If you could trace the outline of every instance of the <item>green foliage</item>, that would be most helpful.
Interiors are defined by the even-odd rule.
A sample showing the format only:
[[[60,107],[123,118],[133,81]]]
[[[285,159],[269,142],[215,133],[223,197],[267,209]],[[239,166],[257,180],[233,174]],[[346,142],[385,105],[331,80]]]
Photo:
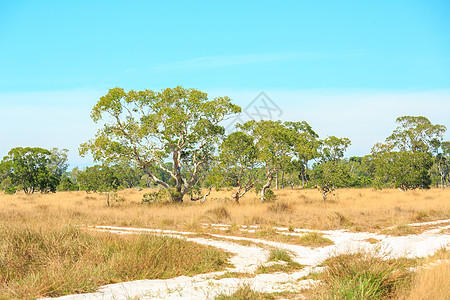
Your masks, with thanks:
[[[347,164],[343,163],[344,152],[351,143],[348,138],[339,138],[332,136],[320,141],[319,156],[319,162],[314,165],[312,177],[322,194],[324,201],[327,197],[327,195],[339,187],[348,186],[351,180],[350,171]]]
[[[390,187],[399,188],[403,190],[414,189],[419,188],[428,189],[431,183],[431,179],[429,171],[431,169],[433,161],[431,156],[429,153],[421,152],[411,152],[402,151],[398,152],[388,152],[380,154],[376,154],[374,159],[375,169],[375,176],[374,183],[377,188]]]
[[[319,151],[321,160],[324,161],[339,161],[343,159],[346,149],[351,145],[351,141],[347,138],[338,138],[334,136],[331,136],[321,141],[321,147]]]
[[[438,124],[434,125],[425,117],[421,116],[403,116],[396,119],[398,126],[390,136],[386,139],[386,143],[390,143],[401,151],[416,152],[428,152],[431,150],[433,141],[441,140],[446,131],[446,127]]]
[[[314,180],[317,184],[319,188],[322,193],[323,199],[326,200],[327,196],[337,188],[342,187],[346,187],[350,182],[351,178],[349,169],[347,165],[339,161],[327,161],[322,163],[315,165],[313,169],[312,176]]]
[[[17,191],[15,187],[7,187],[5,190],[5,194],[7,194],[11,195],[16,193]]]
[[[278,196],[274,193],[272,189],[266,189],[264,196],[264,201],[267,202],[272,202],[278,199]]]
[[[236,203],[239,203],[239,199],[242,197],[261,180],[263,179],[261,165],[258,159],[259,157],[259,150],[255,144],[254,138],[245,132],[240,131],[236,131],[227,136],[220,146],[216,165],[213,170],[214,184],[216,187],[220,188],[224,186],[236,186],[237,190],[232,195]]]
[[[394,187],[404,190],[420,188],[429,188],[432,182],[431,175],[431,171],[434,163],[441,177],[441,184],[443,187],[446,174],[446,150],[447,142],[441,142],[446,129],[444,125],[433,125],[426,117],[402,116],[395,121],[399,124],[392,134],[387,138],[385,144],[377,143],[372,149],[372,160],[374,167],[374,185],[379,188],[388,187]]]
[[[257,147],[258,151],[258,160],[264,169],[266,174],[265,183],[261,189],[261,200],[266,202],[266,190],[270,188],[271,184],[276,173],[288,167],[291,163],[291,161],[295,154],[293,146],[297,132],[291,128],[287,126],[280,121],[272,121],[266,120],[257,121],[252,120],[238,127],[248,135],[254,137],[254,143]]]
[[[78,174],[78,182],[80,189],[84,190],[88,192],[92,191],[95,192],[109,192],[117,189],[119,185],[119,181],[112,168],[108,166],[104,165],[94,165],[96,166],[86,168],[86,170],[82,171]]]
[[[240,112],[240,107],[234,105],[228,97],[219,97],[212,100],[208,99],[207,94],[195,89],[187,89],[179,87],[165,89],[160,92],[155,92],[150,90],[125,92],[122,88],[110,89],[107,95],[101,97],[93,109],[91,116],[95,122],[102,120],[109,121],[97,133],[95,138],[82,145],[80,149],[81,155],[91,152],[95,160],[110,163],[133,162],[147,173],[152,181],[167,189],[176,188],[175,201],[180,202],[185,194],[189,192],[197,184],[201,174],[208,171],[215,145],[220,141],[224,133],[224,129],[219,123],[227,117]],[[164,181],[158,177],[154,169],[160,169],[169,174],[173,180],[174,184]],[[167,160],[171,160],[172,164],[168,169],[166,164]]]
[[[137,168],[132,165],[128,163],[122,163],[112,166],[112,167],[121,187],[130,188],[137,186],[140,182],[141,176],[145,175],[144,174],[142,170]]]
[[[75,191],[79,189],[79,188],[78,184],[74,183],[68,176],[63,176],[57,188],[58,191]]]
[[[292,261],[291,255],[284,249],[278,248],[273,248],[270,252],[268,261],[275,261],[275,262],[279,261],[283,261],[288,262]]]
[[[19,186],[23,189],[25,193],[30,194],[35,192],[35,190],[40,190],[41,192],[50,191],[55,192],[61,178],[61,176],[67,168],[66,160],[67,161],[66,149],[61,151],[55,148],[51,151],[41,148],[26,148],[18,147],[10,150],[7,156],[4,157],[2,161],[2,169],[7,171],[12,184],[12,185]]]
[[[142,203],[150,204],[163,203],[169,203],[171,202],[173,198],[171,192],[171,190],[165,189],[158,189],[158,190],[143,194]]]
[[[295,155],[296,159],[293,163],[288,169],[296,169],[300,173],[299,178],[302,183],[302,187],[304,187],[308,184],[309,178],[308,172],[309,168],[308,164],[310,161],[319,157],[319,151],[320,143],[318,134],[312,130],[312,128],[307,122],[304,121],[300,122],[285,122],[286,127],[293,131],[292,138],[293,136],[293,148]]]

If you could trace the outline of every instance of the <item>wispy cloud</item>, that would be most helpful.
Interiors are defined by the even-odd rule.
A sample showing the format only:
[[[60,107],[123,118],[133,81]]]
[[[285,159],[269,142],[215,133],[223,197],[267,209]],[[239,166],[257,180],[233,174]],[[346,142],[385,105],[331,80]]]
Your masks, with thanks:
[[[209,56],[196,58],[175,62],[165,64],[155,67],[162,70],[185,69],[193,69],[221,67],[242,65],[268,62],[288,60],[295,58],[297,56],[294,54],[250,54],[246,55],[238,55],[216,56]]]
[[[340,53],[331,53],[309,52],[279,53],[258,53],[233,55],[211,56],[200,57],[163,64],[156,66],[155,69],[160,70],[177,70],[196,69],[211,68],[235,66],[275,62],[299,60],[322,59],[340,58],[345,57],[364,56],[368,54],[360,51],[348,51]]]

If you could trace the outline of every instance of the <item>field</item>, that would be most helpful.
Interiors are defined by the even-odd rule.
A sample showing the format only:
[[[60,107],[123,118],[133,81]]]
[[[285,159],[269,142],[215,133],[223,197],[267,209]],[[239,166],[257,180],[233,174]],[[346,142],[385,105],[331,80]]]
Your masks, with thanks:
[[[16,233],[16,238],[0,241],[0,257],[3,263],[0,267],[0,298],[33,298],[95,291],[99,285],[146,278],[151,279],[176,277],[180,275],[201,276],[196,274],[229,270],[225,277],[211,279],[219,286],[225,281],[238,278],[240,287],[235,293],[246,293],[253,296],[234,296],[258,299],[262,297],[298,297],[300,289],[285,289],[256,292],[246,285],[241,286],[244,277],[259,280],[258,274],[272,273],[277,274],[303,274],[301,278],[295,278],[296,286],[305,280],[313,284],[305,287],[304,297],[319,297],[327,299],[327,295],[319,291],[327,281],[328,271],[312,276],[317,268],[323,268],[325,254],[330,255],[330,251],[338,251],[340,239],[351,241],[369,245],[394,239],[427,234],[435,239],[439,235],[449,239],[449,220],[437,224],[432,221],[450,219],[450,189],[417,190],[404,192],[396,190],[350,189],[337,190],[325,203],[317,190],[305,190],[287,189],[275,191],[278,200],[268,203],[261,203],[255,193],[248,193],[237,206],[230,198],[231,190],[213,191],[205,203],[185,201],[182,205],[151,205],[141,204],[142,195],[149,190],[121,190],[108,208],[106,204],[107,194],[79,192],[58,192],[54,194],[12,195],[0,194],[0,227],[10,236]],[[108,245],[109,249],[122,249],[127,255],[117,253],[100,261],[88,262],[84,258],[77,261],[76,274],[81,278],[86,275],[82,264],[103,264],[110,258],[113,262],[109,271],[95,269],[101,278],[91,278],[89,286],[82,282],[80,287],[49,288],[53,285],[62,286],[65,279],[47,272],[40,286],[33,291],[20,291],[20,285],[12,282],[14,264],[4,265],[10,253],[5,252],[14,242],[16,251],[39,255],[38,251],[27,249],[27,245],[40,234],[43,241],[33,245],[45,245],[58,249],[64,240],[70,239],[73,244],[68,246],[63,254],[47,257],[45,262],[36,258],[41,269],[48,269],[56,263],[48,260],[65,258],[67,253],[78,252],[76,243],[82,243],[86,249],[95,245],[102,254],[106,253],[101,245]],[[388,257],[396,269],[408,270],[412,264],[420,270],[405,279],[406,284],[390,286],[391,296],[413,299],[425,291],[422,282],[427,282],[445,297],[450,296],[441,284],[450,273],[445,245],[434,258],[415,259],[410,254],[408,265],[401,262],[399,257]],[[188,261],[202,253],[211,261],[198,269],[191,266],[180,267],[180,258],[175,263],[177,272],[142,271],[137,276],[129,273],[148,258],[138,254],[146,247],[168,249],[172,243],[175,248],[185,247],[186,256],[181,260]],[[239,247],[247,252],[253,249],[264,258],[240,268],[237,258],[225,261],[232,256],[241,254]],[[162,241],[144,241],[135,234],[142,229],[156,229],[150,232],[166,235],[163,246],[155,246]],[[293,259],[279,259],[284,263],[268,263],[272,249],[286,249]],[[210,289],[205,298],[225,298],[237,288],[230,288],[222,294]],[[314,262],[300,255],[301,251],[316,251],[310,255],[317,257]],[[39,268],[23,262],[24,272],[34,273]],[[180,246],[173,239],[186,241],[188,246]],[[359,257],[346,257],[344,261],[349,263]],[[26,234],[27,238],[21,244],[16,242]],[[92,236],[103,242],[97,243],[90,240]],[[412,223],[425,223],[417,226],[407,226]],[[420,268],[424,263],[434,267]],[[170,257],[176,257],[180,254],[175,251]],[[160,267],[170,271],[172,266]],[[335,252],[336,258],[344,254]],[[151,263],[146,263],[146,268],[150,269]],[[445,261],[436,265],[436,260]],[[122,270],[114,273],[114,268]],[[112,274],[110,279],[105,273]],[[387,256],[393,253],[383,253]]]

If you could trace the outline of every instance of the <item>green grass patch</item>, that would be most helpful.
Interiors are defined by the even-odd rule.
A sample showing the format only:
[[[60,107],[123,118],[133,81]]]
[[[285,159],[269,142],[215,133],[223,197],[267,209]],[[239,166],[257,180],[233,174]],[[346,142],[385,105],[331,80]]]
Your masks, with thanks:
[[[278,248],[273,248],[270,253],[268,260],[275,262],[280,262],[279,264],[275,264],[268,266],[259,266],[255,273],[260,274],[280,272],[285,272],[287,273],[302,269],[304,266],[298,263],[293,261],[291,256],[288,251]]]
[[[298,241],[297,239],[297,244],[304,246],[313,247],[320,247],[334,244],[334,242],[333,241],[329,239],[324,237],[321,233],[317,232],[309,232],[299,237]]]
[[[87,232],[72,226],[64,226],[52,229],[40,229],[6,224],[0,226],[0,299],[33,299],[41,297],[55,297],[75,293],[92,292],[102,285],[126,281],[142,279],[170,278],[182,275],[191,275],[222,270],[227,266],[228,254],[211,247],[207,247],[174,238],[143,234],[122,236],[106,233]]]
[[[322,275],[322,282],[314,293],[316,299],[390,299],[395,297],[397,292],[406,286],[410,284],[413,274],[410,270],[411,261],[407,260],[385,259],[381,257],[367,253],[362,253],[340,255],[330,258],[323,263],[327,268]]]

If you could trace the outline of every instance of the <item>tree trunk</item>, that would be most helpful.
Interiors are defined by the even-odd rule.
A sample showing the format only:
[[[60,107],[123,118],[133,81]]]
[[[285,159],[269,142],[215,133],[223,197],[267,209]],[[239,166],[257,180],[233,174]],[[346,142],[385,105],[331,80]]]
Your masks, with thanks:
[[[273,174],[270,174],[268,177],[268,179],[266,183],[267,184],[264,184],[261,190],[260,197],[261,197],[261,201],[264,202],[265,200],[265,193],[266,189],[270,187],[273,179]]]
[[[301,176],[302,184],[302,188],[305,188],[305,178],[304,173],[305,172],[301,171]]]
[[[280,189],[279,188],[278,173],[277,171],[276,176],[276,190]]]
[[[284,171],[282,171],[281,182],[281,189],[284,189]]]
[[[232,197],[235,201],[235,204],[239,204],[239,193],[236,193],[232,195]]]

